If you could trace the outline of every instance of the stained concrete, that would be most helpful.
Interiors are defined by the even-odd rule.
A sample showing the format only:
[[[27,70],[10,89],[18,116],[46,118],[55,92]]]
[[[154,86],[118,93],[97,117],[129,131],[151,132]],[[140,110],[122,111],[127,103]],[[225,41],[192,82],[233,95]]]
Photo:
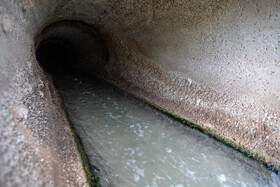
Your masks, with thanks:
[[[81,185],[85,182],[68,126],[63,122],[65,118],[55,101],[55,96],[51,90],[52,86],[34,58],[34,39],[37,31],[45,25],[61,20],[74,20],[83,21],[95,27],[104,40],[109,52],[109,60],[96,72],[95,65],[87,66],[87,72],[91,69],[94,74],[122,89],[166,111],[197,124],[238,147],[248,151],[267,163],[271,163],[279,169],[280,163],[280,86],[279,82],[280,72],[280,53],[279,49],[280,39],[280,2],[276,0],[263,1],[259,0],[244,1],[240,0],[212,1],[208,0],[192,1],[176,0],[178,1],[122,0],[113,1],[109,0],[64,0],[56,1],[26,0],[21,2],[1,0],[0,9],[0,45],[1,77],[0,82],[1,92],[1,129],[0,160],[2,184],[34,184],[64,182]],[[52,150],[49,159],[45,159],[35,145]],[[70,164],[67,171],[63,171],[63,164]],[[60,152],[54,147],[64,145]],[[72,157],[66,157],[63,151],[69,153]],[[49,163],[62,163],[55,167]]]

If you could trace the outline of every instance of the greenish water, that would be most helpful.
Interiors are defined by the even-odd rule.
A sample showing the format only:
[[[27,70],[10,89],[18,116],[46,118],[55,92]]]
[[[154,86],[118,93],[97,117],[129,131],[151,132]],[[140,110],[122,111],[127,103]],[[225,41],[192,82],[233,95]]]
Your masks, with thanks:
[[[66,108],[75,127],[77,132],[81,138],[91,165],[92,172],[100,177],[103,186],[168,186],[172,187],[195,186],[280,186],[279,177],[274,173],[268,170],[260,164],[250,159],[230,148],[193,129],[188,128],[169,118],[157,110],[142,102],[123,94],[97,79],[88,81],[68,76],[62,78],[56,79],[55,83],[60,93]]]

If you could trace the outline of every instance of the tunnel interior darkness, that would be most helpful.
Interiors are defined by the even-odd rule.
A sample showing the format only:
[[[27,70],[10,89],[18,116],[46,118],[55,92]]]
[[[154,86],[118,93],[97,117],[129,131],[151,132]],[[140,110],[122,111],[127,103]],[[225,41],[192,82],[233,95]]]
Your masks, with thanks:
[[[60,75],[66,73],[81,73],[86,74],[95,75],[101,71],[105,64],[108,59],[108,51],[105,44],[103,39],[100,35],[95,28],[82,22],[74,21],[60,21],[51,24],[45,27],[37,36],[35,40],[36,55],[37,61],[43,69],[51,75],[55,76]]]
[[[65,72],[71,68],[77,59],[76,53],[76,49],[73,47],[71,43],[62,39],[58,38],[50,38],[41,42],[37,48],[36,53],[36,57],[41,66],[45,69],[44,70],[53,75],[54,75]]]

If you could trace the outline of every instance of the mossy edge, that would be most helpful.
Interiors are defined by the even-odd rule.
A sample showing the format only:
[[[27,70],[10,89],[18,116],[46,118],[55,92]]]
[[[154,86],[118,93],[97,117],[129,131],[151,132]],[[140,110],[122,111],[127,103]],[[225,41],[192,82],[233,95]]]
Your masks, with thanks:
[[[99,177],[95,176],[92,175],[89,168],[89,162],[85,152],[83,144],[81,139],[79,135],[76,133],[74,125],[72,122],[68,113],[65,109],[64,105],[59,93],[55,86],[54,82],[51,79],[51,83],[53,83],[48,85],[52,88],[51,89],[52,95],[58,107],[65,116],[69,127],[71,131],[72,135],[73,138],[76,146],[76,150],[80,158],[80,161],[83,172],[84,178],[86,179],[87,185],[89,187],[97,187],[101,186],[101,183]]]

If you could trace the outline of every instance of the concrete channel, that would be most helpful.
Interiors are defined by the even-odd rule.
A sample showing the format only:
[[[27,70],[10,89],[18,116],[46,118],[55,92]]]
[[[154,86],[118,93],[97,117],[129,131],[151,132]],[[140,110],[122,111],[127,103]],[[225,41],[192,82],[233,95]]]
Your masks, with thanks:
[[[58,71],[64,69],[90,76],[95,76],[169,114],[185,123],[206,133],[259,161],[278,173],[280,166],[280,25],[280,2],[276,0],[223,1],[213,0],[190,1],[110,0],[26,0],[20,1],[0,0],[0,120],[0,186],[14,186],[18,185],[31,186],[85,186],[89,184],[85,163],[80,153],[79,142],[64,111],[60,98],[53,84],[51,71]]]

